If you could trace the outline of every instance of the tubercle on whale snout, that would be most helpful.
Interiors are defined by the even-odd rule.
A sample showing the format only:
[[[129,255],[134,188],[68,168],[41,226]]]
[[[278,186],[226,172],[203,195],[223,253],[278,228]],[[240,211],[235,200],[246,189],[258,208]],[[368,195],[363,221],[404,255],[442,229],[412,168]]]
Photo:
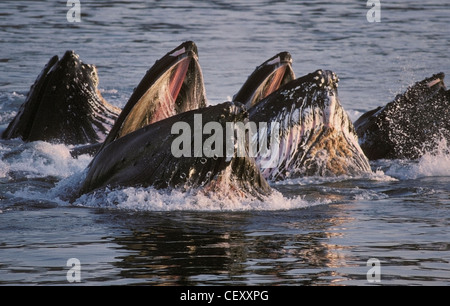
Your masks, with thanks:
[[[316,81],[316,85],[319,87],[324,87],[322,88],[328,87],[333,88],[337,88],[338,86],[339,79],[336,73],[332,71],[328,70],[318,70],[312,74],[316,76],[312,78]]]

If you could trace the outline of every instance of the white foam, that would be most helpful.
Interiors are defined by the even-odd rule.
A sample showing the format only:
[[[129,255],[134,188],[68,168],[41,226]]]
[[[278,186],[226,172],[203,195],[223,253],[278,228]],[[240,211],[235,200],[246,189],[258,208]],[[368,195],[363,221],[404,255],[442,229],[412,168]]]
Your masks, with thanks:
[[[442,139],[434,151],[426,153],[419,159],[415,161],[398,160],[394,161],[383,161],[388,164],[388,169],[386,170],[386,174],[403,180],[437,176],[450,176],[450,149],[446,140]]]
[[[103,94],[117,94],[120,92],[116,89],[105,89],[101,88],[103,89],[99,89],[100,93]]]
[[[2,162],[0,165],[0,176],[6,177],[7,173],[14,172],[22,173],[27,179],[46,177],[50,176],[62,179],[72,175],[80,171],[85,168],[92,158],[88,155],[83,155],[75,159],[71,156],[69,147],[61,144],[52,144],[41,141],[26,143],[20,142],[17,147],[12,147],[2,146],[0,153],[2,153]],[[16,139],[10,142],[18,142]]]
[[[138,211],[265,211],[298,209],[326,203],[322,201],[307,201],[301,196],[286,197],[274,189],[273,194],[263,199],[235,197],[223,194],[205,194],[198,190],[190,190],[186,192],[175,190],[157,190],[152,187],[145,188],[141,187],[131,187],[112,190],[100,190],[80,197],[73,203],[69,203],[69,196],[75,194],[86,173],[86,168],[92,158],[86,154],[74,159],[70,154],[70,147],[59,144],[52,144],[40,141],[27,143],[17,139],[0,142],[0,177],[23,177],[29,179],[37,179],[51,177],[57,178],[59,182],[52,189],[48,190],[28,186],[8,193],[14,197],[33,200],[40,200],[52,202],[61,205],[77,205],[89,207],[97,207]]]
[[[368,200],[372,201],[373,200],[379,200],[389,198],[389,196],[388,195],[384,193],[366,189],[355,188],[351,190],[352,195],[352,199],[357,201]]]
[[[151,187],[143,188],[138,188],[131,187],[115,190],[104,190],[84,195],[75,201],[74,205],[128,210],[135,211],[267,211],[299,209],[324,203],[321,202],[309,202],[305,200],[300,196],[289,198],[285,197],[279,192],[274,190],[273,194],[267,197],[263,200],[252,198],[243,199],[239,197],[224,197],[219,194],[213,195],[206,195],[196,190],[184,192],[176,190],[157,190]]]
[[[9,167],[8,164],[4,163],[0,158],[0,178],[5,178],[10,170],[9,171]]]
[[[346,175],[334,176],[309,176],[294,178],[289,178],[284,180],[272,182],[272,186],[283,185],[296,185],[303,186],[319,184],[332,183],[355,180],[374,181],[384,182],[397,181],[397,179],[385,173],[382,170],[378,169],[372,172],[365,173],[355,176]]]
[[[15,117],[17,113],[16,104],[19,105],[24,100],[25,96],[19,93],[15,92],[10,93],[0,92],[0,133],[3,133],[3,130],[7,127],[11,120]]]

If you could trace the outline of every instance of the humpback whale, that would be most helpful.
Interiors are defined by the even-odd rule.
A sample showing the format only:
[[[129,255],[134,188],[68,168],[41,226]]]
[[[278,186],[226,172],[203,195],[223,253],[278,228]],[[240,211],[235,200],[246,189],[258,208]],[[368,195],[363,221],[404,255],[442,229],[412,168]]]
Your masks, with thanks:
[[[450,90],[446,90],[444,83],[444,73],[438,73],[411,86],[402,94],[396,96],[394,100],[383,107],[379,107],[364,114],[355,122],[355,127],[359,137],[361,147],[369,159],[373,160],[380,159],[417,159],[427,152],[431,152],[437,147],[437,143],[443,139],[450,141]]]
[[[248,118],[248,113],[242,104],[230,102],[184,112],[159,121],[129,133],[105,145],[96,155],[88,167],[86,176],[79,191],[79,195],[85,194],[104,187],[113,188],[117,187],[132,186],[146,187],[151,186],[157,189],[169,188],[183,190],[197,189],[205,193],[218,193],[225,196],[254,197],[261,198],[268,195],[272,192],[270,187],[262,175],[254,159],[246,155],[237,156],[237,148],[231,155],[215,156],[211,157],[194,154],[187,156],[176,157],[173,151],[173,143],[178,136],[172,133],[172,127],[180,122],[186,123],[191,129],[195,130],[195,115],[201,115],[203,123],[214,122],[220,124],[222,132],[226,131],[226,124],[244,121]],[[225,145],[226,139],[225,134],[217,138]],[[193,143],[198,135],[192,135],[188,141]],[[202,141],[206,141],[209,137],[203,134]]]
[[[274,137],[275,141],[266,144],[270,154],[257,154],[256,161],[261,168],[263,176],[269,180],[279,180],[296,177],[307,176],[322,176],[355,175],[371,172],[370,164],[359,145],[355,129],[348,115],[340,103],[337,90],[338,84],[338,78],[336,74],[327,70],[318,70],[314,72],[289,82],[252,106],[249,110],[249,121],[257,123],[271,123],[272,127],[258,130],[259,140],[266,132],[269,138]],[[273,128],[274,124],[278,125],[278,129]]]
[[[95,66],[83,63],[73,51],[67,51],[61,59],[55,56],[50,59],[31,87],[25,101],[21,106],[16,116],[2,134],[3,139],[21,138],[25,141],[34,141],[39,140],[70,145],[76,145],[103,142],[121,110],[111,105],[104,100],[97,88],[98,84],[98,76]]]
[[[108,144],[121,137],[140,128],[158,121],[189,110],[205,107],[207,103],[202,71],[198,59],[198,49],[195,43],[191,41],[186,41],[166,54],[161,58],[155,62],[153,66],[148,70],[135,89],[109,132],[104,142],[102,143],[75,148],[71,153],[75,156],[87,153],[93,155],[100,149]]]
[[[248,78],[239,91],[234,95],[233,100],[244,104],[248,108],[249,108],[255,105],[261,100],[291,81],[295,79],[295,74],[292,68],[292,58],[289,52],[281,52],[258,66]]]

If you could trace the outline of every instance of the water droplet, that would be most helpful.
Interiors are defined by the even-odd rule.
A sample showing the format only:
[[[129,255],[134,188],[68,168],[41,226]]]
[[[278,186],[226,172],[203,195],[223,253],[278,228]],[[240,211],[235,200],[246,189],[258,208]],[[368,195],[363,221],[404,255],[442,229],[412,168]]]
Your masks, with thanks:
[[[199,161],[203,164],[205,164],[207,161],[207,159],[205,158],[203,158]]]

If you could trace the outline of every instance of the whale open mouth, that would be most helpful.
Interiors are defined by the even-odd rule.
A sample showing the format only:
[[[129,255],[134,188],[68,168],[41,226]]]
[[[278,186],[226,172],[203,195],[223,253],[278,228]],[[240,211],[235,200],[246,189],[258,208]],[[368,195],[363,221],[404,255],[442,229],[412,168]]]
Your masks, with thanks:
[[[206,100],[202,72],[198,60],[197,46],[192,42],[185,42],[156,62],[146,74],[128,101],[106,141],[104,145],[141,128],[161,120],[189,110],[206,106]]]
[[[187,73],[191,59],[190,57],[184,57],[164,73],[144,94],[133,107],[122,124],[118,137],[121,137],[140,128],[153,123],[172,116],[176,114],[176,101]]]
[[[249,108],[256,105],[262,100],[277,90],[284,85],[295,79],[295,75],[292,66],[292,56],[287,52],[283,52],[276,55],[257,67],[253,73],[248,78],[237,94],[234,96],[233,100],[244,104]]]

